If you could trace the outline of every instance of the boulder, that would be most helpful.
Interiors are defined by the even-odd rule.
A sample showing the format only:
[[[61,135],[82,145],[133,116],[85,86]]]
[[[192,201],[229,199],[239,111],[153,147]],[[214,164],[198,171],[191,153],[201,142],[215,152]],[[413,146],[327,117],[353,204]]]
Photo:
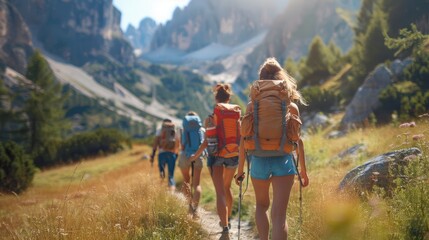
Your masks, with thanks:
[[[367,147],[363,144],[357,144],[345,150],[339,154],[338,153],[338,158],[343,159],[347,157],[355,158],[361,153],[365,152],[367,149]]]
[[[374,185],[384,189],[388,192],[394,185],[393,180],[401,176],[403,177],[403,172],[401,166],[406,166],[413,157],[411,156],[417,156],[422,153],[420,149],[416,148],[409,148],[386,153],[375,157],[348,172],[339,184],[339,190],[354,192],[360,195],[372,191]]]
[[[315,113],[317,114],[303,115],[302,116],[303,122],[303,126],[302,127],[304,132],[307,129],[313,128],[311,129],[323,128],[327,127],[330,123],[330,121],[329,117],[322,113]]]
[[[371,113],[380,105],[379,100],[378,100],[380,92],[392,83],[392,79],[393,73],[384,65],[380,65],[367,77],[363,84],[358,90],[350,103],[346,108],[345,114],[341,122],[341,127],[346,128],[362,125],[368,118]]]
[[[410,58],[408,58],[402,61],[398,59],[394,60],[391,65],[390,68],[394,76],[399,77],[397,78],[401,77],[404,70],[408,65],[412,63],[412,59]]]
[[[378,66],[365,80],[362,86],[358,90],[350,103],[346,108],[346,112],[341,122],[341,128],[346,129],[352,127],[364,125],[370,115],[379,105],[379,95],[381,91],[394,82],[401,78],[405,68],[411,64],[413,60],[410,57],[402,61],[398,59],[393,61],[389,68],[384,64]]]
[[[345,131],[333,130],[335,131],[331,131],[326,137],[329,139],[334,139],[342,137],[346,135],[348,133]]]

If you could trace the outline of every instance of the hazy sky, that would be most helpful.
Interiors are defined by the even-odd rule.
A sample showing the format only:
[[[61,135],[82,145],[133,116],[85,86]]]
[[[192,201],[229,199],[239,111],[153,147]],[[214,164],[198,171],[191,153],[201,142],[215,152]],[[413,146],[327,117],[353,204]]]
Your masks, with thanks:
[[[188,4],[190,0],[113,0],[113,4],[122,12],[121,25],[122,29],[125,30],[129,23],[130,23],[137,27],[141,19],[145,17],[150,17],[154,19],[157,23],[165,23],[166,21],[171,19],[174,10],[177,6],[182,8]]]

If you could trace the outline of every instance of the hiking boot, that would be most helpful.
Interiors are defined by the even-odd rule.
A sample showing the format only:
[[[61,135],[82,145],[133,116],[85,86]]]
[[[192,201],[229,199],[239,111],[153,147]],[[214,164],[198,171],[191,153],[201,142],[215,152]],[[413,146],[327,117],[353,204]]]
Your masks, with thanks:
[[[199,220],[200,218],[200,217],[197,210],[195,210],[192,215],[193,220]]]
[[[228,229],[231,229],[231,218],[228,218]],[[219,226],[222,227],[223,227],[221,221],[219,221]]]
[[[229,227],[225,226],[224,228],[223,226],[222,234],[229,234]]]

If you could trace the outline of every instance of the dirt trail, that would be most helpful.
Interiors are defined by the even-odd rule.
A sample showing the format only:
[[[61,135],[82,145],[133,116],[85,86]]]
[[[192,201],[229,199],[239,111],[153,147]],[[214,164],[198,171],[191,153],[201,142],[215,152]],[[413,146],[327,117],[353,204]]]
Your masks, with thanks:
[[[231,228],[229,231],[229,235],[222,234],[222,230],[219,224],[219,218],[217,214],[213,212],[208,211],[201,207],[198,207],[198,213],[199,219],[193,220],[198,222],[209,235],[211,240],[234,240],[238,239],[238,218],[233,218],[231,221]],[[251,227],[248,222],[241,220],[240,240],[244,240],[259,239],[253,231]],[[178,190],[173,195],[182,201],[186,201],[183,195]]]
[[[201,209],[199,210],[200,217],[199,221],[201,225],[210,235],[210,239],[217,240],[238,239],[238,219],[231,219],[231,227],[230,231],[229,236],[222,236],[221,229],[219,225],[219,217],[214,213]],[[253,232],[251,227],[248,222],[241,221],[240,239],[244,240],[251,239],[258,239]]]

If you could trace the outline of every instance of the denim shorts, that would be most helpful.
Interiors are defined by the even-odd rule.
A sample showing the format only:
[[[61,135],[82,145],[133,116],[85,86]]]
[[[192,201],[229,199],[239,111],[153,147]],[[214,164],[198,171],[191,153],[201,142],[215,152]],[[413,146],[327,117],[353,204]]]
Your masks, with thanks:
[[[251,162],[250,176],[256,179],[267,180],[272,176],[282,176],[293,175],[297,174],[294,161],[292,156],[293,155],[289,154],[284,156],[266,157],[250,156]]]
[[[191,167],[192,162],[188,161],[188,159],[187,155],[183,152],[179,155],[179,160],[178,164],[179,168],[183,168],[182,169]],[[194,165],[194,167],[199,168],[203,168],[203,160],[205,158],[201,155],[195,160]]]
[[[228,158],[224,158],[213,156],[209,156],[207,160],[207,166],[211,168],[211,167],[216,166],[224,166],[227,168],[233,168],[233,169],[238,167],[238,156],[236,157]]]

